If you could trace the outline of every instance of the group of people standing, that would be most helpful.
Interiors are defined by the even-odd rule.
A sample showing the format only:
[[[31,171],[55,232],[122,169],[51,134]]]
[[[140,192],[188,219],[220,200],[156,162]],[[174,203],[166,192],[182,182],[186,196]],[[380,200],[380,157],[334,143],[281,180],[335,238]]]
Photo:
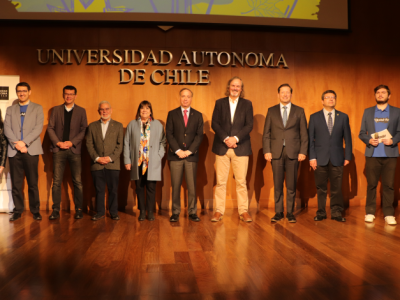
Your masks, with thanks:
[[[107,186],[110,218],[118,221],[118,187],[120,172],[120,159],[122,152],[125,167],[130,173],[130,179],[135,181],[138,201],[139,221],[154,220],[156,183],[162,179],[162,161],[167,140],[169,144],[167,158],[170,163],[172,194],[172,209],[171,222],[178,222],[181,210],[180,191],[184,172],[188,191],[188,219],[198,223],[196,187],[197,165],[199,158],[199,150],[203,137],[203,118],[200,112],[191,107],[193,92],[185,87],[179,92],[180,106],[168,113],[165,132],[162,124],[155,119],[151,103],[145,100],[140,103],[134,120],[130,121],[124,137],[123,125],[111,118],[112,108],[108,101],[100,102],[98,108],[100,119],[88,125],[85,108],[76,105],[77,89],[73,86],[66,86],[63,90],[64,103],[53,108],[47,129],[51,143],[50,149],[53,154],[53,184],[52,188],[53,210],[48,219],[52,220],[60,218],[61,190],[65,166],[68,160],[74,187],[75,219],[83,218],[82,168],[81,155],[82,142],[86,136],[86,145],[91,161],[91,172],[96,192],[96,213],[91,219],[95,221],[105,218],[105,190]],[[327,184],[330,180],[331,192],[330,201],[331,219],[341,222],[346,221],[342,214],[344,209],[342,191],[343,167],[349,164],[352,157],[352,141],[348,115],[335,109],[337,96],[333,90],[326,90],[321,97],[323,109],[311,115],[308,128],[304,109],[291,102],[293,90],[287,83],[278,87],[279,104],[269,107],[265,122],[263,137],[263,151],[265,159],[272,164],[274,185],[275,215],[270,222],[277,222],[285,218],[283,185],[286,177],[286,217],[288,222],[295,223],[294,208],[299,162],[304,161],[309,150],[309,163],[314,171],[318,202],[318,208],[314,221],[326,220]],[[226,189],[231,164],[235,179],[239,218],[245,222],[251,222],[246,180],[249,158],[252,153],[250,135],[253,128],[253,103],[245,98],[243,81],[238,77],[233,77],[227,83],[225,97],[216,101],[212,117],[212,128],[215,133],[212,149],[216,156],[216,173],[215,204],[212,222],[221,221],[225,213]],[[0,173],[4,167],[7,154],[9,158],[13,199],[15,207],[10,222],[19,219],[24,209],[22,185],[24,172],[28,183],[29,206],[35,220],[41,220],[38,184],[38,156],[43,153],[40,137],[44,119],[42,106],[30,101],[31,90],[29,84],[22,82],[15,87],[19,101],[7,109],[4,125],[0,132]],[[359,138],[366,144],[366,174],[368,185],[365,222],[374,222],[376,207],[376,187],[381,177],[383,190],[383,213],[388,224],[395,225],[393,202],[394,198],[394,180],[400,137],[400,109],[389,105],[390,91],[386,85],[380,85],[374,89],[377,105],[364,110]],[[390,137],[378,136],[384,129],[389,132]]]

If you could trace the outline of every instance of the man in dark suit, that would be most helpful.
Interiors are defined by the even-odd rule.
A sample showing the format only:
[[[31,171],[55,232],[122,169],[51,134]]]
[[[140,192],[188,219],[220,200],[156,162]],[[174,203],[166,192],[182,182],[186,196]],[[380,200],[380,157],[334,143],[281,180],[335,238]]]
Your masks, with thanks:
[[[40,202],[38,186],[38,167],[39,157],[43,152],[40,135],[42,133],[44,118],[42,106],[30,101],[31,89],[28,83],[22,82],[16,85],[18,102],[7,108],[4,126],[4,133],[8,141],[8,156],[9,158],[13,201],[15,206],[10,221],[14,221],[20,218],[24,208],[24,200],[22,187],[24,180],[24,173],[27,178],[30,210],[35,220],[41,220],[40,209]]]
[[[94,184],[96,191],[96,207],[97,213],[91,219],[95,221],[102,219],[105,215],[105,187],[107,186],[109,197],[108,197],[110,217],[114,220],[119,220],[118,211],[118,190],[120,167],[120,158],[123,148],[123,125],[115,120],[111,119],[112,109],[109,101],[100,102],[98,111],[101,117],[100,120],[93,122],[89,125],[86,137],[86,144],[91,160],[91,171]]]
[[[399,155],[398,144],[400,140],[400,109],[387,104],[391,94],[389,87],[385,85],[379,85],[374,89],[377,105],[366,109],[363,115],[359,137],[366,145],[365,153],[366,159],[366,163],[365,172],[367,180],[367,188],[366,211],[365,222],[373,222],[375,218],[376,206],[376,189],[380,177],[381,179],[383,193],[382,202],[382,208],[386,223],[390,225],[397,225],[394,215],[394,209],[393,205],[394,197],[394,181],[397,162],[397,158]],[[375,136],[375,133],[386,130],[390,133],[391,137],[386,136]]]
[[[266,118],[263,136],[263,151],[265,159],[272,164],[274,184],[275,215],[270,221],[275,222],[284,218],[283,189],[283,184],[286,172],[287,200],[287,218],[289,222],[295,223],[296,219],[293,213],[296,191],[297,177],[299,162],[305,160],[307,152],[308,142],[307,122],[305,116],[304,109],[291,103],[292,93],[292,89],[289,84],[282,84],[278,89],[279,104],[269,108]]]
[[[331,219],[341,222],[347,221],[342,216],[343,207],[342,186],[343,167],[349,164],[352,154],[352,141],[348,115],[335,109],[337,94],[332,90],[327,90],[322,95],[322,101],[323,109],[311,115],[309,123],[309,153],[310,165],[314,171],[318,202],[318,209],[314,221],[321,221],[326,218],[326,210],[325,210],[327,194],[327,187],[328,179],[330,182],[330,191],[331,195],[330,199]],[[343,147],[343,139],[345,142],[345,150]]]
[[[244,99],[244,89],[242,80],[238,77],[234,77],[228,81],[225,97],[216,101],[212,117],[212,128],[215,134],[212,150],[216,155],[216,169],[217,185],[215,191],[215,198],[216,206],[212,221],[216,222],[222,219],[225,211],[226,192],[226,188],[231,162],[236,183],[237,202],[240,219],[246,222],[251,222],[252,218],[248,212],[248,194],[247,190],[246,177],[248,169],[249,157],[252,153],[250,138],[250,133],[253,127],[253,109],[251,101]]]
[[[67,160],[70,165],[71,172],[74,189],[75,219],[81,219],[83,216],[82,212],[83,200],[83,194],[81,176],[82,167],[81,160],[81,148],[87,126],[87,119],[85,109],[75,104],[75,100],[77,96],[77,89],[73,86],[64,86],[63,91],[64,104],[53,107],[47,130],[51,141],[50,150],[53,154],[53,184],[52,188],[53,208],[53,212],[49,217],[50,221],[59,218],[60,205],[61,201],[61,186],[63,179],[64,171]]]
[[[180,92],[180,100],[181,106],[169,112],[167,117],[166,130],[167,139],[169,143],[169,149],[167,158],[170,162],[172,193],[172,215],[170,219],[171,222],[178,222],[181,209],[180,191],[182,182],[183,172],[185,169],[185,177],[188,190],[188,208],[189,220],[197,222],[201,220],[197,215],[196,181],[197,169],[197,164],[199,156],[198,150],[203,138],[203,118],[201,113],[191,107],[193,92],[187,88],[183,88]]]

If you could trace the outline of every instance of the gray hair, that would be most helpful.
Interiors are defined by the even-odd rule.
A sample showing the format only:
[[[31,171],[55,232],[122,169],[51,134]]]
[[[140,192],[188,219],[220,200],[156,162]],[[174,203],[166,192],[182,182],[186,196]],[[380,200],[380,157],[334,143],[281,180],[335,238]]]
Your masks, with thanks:
[[[101,105],[104,104],[108,104],[109,106],[109,108],[111,108],[111,104],[107,101],[101,101],[98,106],[98,109],[100,109]]]

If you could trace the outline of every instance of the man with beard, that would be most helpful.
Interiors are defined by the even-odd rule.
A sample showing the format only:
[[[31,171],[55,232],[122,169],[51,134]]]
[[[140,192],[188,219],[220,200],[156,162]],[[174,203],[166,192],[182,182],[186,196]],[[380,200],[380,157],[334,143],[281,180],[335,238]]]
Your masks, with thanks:
[[[215,200],[216,206],[212,221],[217,222],[222,219],[225,211],[226,193],[226,188],[231,164],[232,164],[233,172],[235,178],[238,210],[240,219],[246,222],[252,222],[252,218],[248,212],[248,197],[246,179],[248,169],[249,157],[252,153],[250,138],[250,133],[253,127],[253,107],[251,101],[244,99],[244,87],[243,82],[239,77],[235,76],[228,81],[225,93],[225,97],[216,101],[212,117],[212,128],[215,134],[212,151],[216,156],[216,174],[217,184],[215,190]]]
[[[375,218],[376,206],[376,190],[379,179],[381,178],[383,193],[382,201],[383,205],[383,212],[386,223],[390,225],[397,225],[394,215],[394,209],[393,205],[394,195],[394,181],[397,159],[399,155],[398,144],[400,140],[400,109],[387,104],[391,95],[389,87],[385,85],[379,85],[374,89],[377,105],[366,109],[363,115],[359,137],[366,145],[365,153],[366,159],[366,165],[365,170],[367,181],[367,188],[366,211],[365,222],[373,222]],[[386,138],[378,139],[377,136],[371,137],[372,134],[385,130],[386,128],[393,138]]]

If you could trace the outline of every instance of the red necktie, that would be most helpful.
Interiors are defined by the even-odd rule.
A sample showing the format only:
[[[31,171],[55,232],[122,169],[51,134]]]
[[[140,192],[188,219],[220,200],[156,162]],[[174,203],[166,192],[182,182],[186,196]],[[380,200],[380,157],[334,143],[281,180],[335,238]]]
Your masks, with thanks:
[[[185,127],[187,127],[188,118],[187,115],[187,110],[184,110],[184,119]]]

